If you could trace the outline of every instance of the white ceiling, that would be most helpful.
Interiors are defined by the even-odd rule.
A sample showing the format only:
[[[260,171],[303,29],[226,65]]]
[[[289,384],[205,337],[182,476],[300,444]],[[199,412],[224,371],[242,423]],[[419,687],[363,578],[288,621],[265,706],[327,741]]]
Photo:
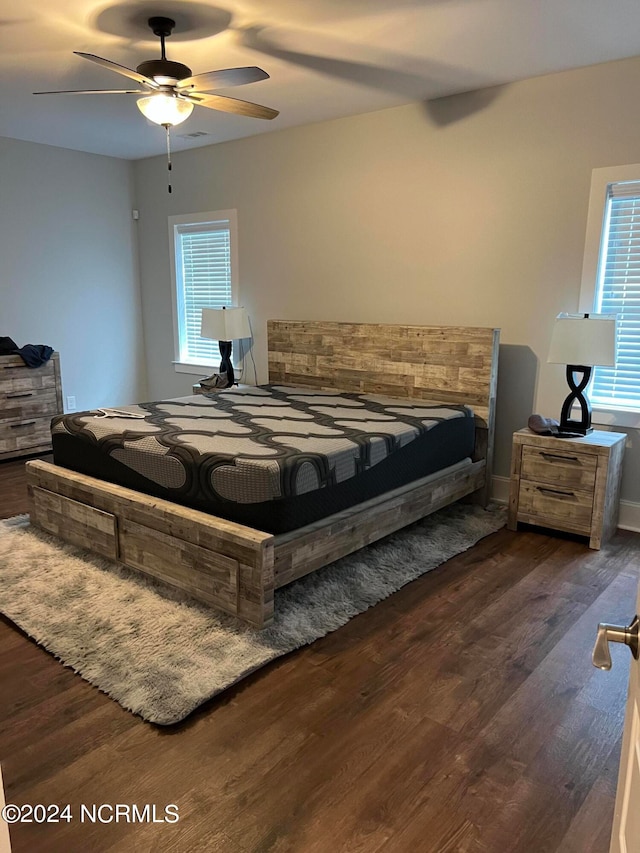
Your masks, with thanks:
[[[145,19],[156,14],[174,18],[178,26],[167,42],[167,57],[190,66],[194,73],[255,64],[269,73],[271,79],[219,92],[276,108],[281,113],[273,122],[231,115],[197,107],[189,119],[172,132],[172,146],[178,150],[441,96],[548,73],[640,54],[640,3],[636,0],[224,0],[224,5],[178,0],[130,0],[108,4],[91,0],[0,0],[0,135],[130,159],[159,154],[165,150],[165,130],[147,122],[139,112],[133,95],[32,95],[37,90],[128,87],[126,79],[74,55],[73,50],[96,54],[131,68],[159,55],[159,43],[148,28]],[[195,139],[183,139],[181,134],[207,133]]]

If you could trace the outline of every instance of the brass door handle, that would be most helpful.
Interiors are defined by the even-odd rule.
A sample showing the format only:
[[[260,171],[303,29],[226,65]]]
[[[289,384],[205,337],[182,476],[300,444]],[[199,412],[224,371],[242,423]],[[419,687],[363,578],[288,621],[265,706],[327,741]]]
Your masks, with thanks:
[[[629,626],[620,626],[603,623],[599,623],[596,641],[593,651],[592,660],[594,666],[603,670],[611,670],[612,664],[609,646],[609,642],[616,642],[628,645],[634,658],[638,661],[639,655],[639,619],[637,614]]]

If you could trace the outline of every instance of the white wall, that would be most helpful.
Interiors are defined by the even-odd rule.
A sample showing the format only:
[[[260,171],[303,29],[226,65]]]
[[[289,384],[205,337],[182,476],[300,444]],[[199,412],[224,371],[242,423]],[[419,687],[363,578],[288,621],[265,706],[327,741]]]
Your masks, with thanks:
[[[21,346],[27,343],[51,345],[60,352],[64,396],[75,395],[78,410],[139,401],[147,397],[135,227],[130,214],[133,204],[133,165],[125,161],[0,137],[0,256],[2,263],[0,278],[0,334],[12,337]]]
[[[562,366],[545,364],[553,317],[561,310],[577,310],[591,174],[593,167],[639,162],[640,123],[633,108],[640,80],[639,58],[538,78],[503,87],[449,98],[429,105],[416,104],[193,150],[174,156],[173,195],[166,192],[166,162],[160,157],[135,163],[137,205],[140,209],[141,283],[151,397],[187,393],[193,377],[174,373],[167,226],[167,215],[230,208],[238,209],[241,297],[252,318],[261,380],[266,376],[265,321],[269,318],[483,325],[502,328],[496,473],[508,477],[512,431],[523,426],[532,410],[557,417],[567,390]],[[625,469],[623,497],[640,502],[640,456],[634,431]]]

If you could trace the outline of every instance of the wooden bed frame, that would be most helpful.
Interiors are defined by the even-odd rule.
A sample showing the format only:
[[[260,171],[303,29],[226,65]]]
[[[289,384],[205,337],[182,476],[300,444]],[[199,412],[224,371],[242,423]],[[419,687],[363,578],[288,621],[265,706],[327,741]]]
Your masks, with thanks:
[[[486,505],[490,486],[494,428],[499,330],[487,328],[350,324],[331,322],[268,322],[269,383],[370,393],[472,405],[476,422],[476,450],[471,464],[443,474],[425,478],[294,531],[276,536],[38,460],[26,463],[31,520],[34,525],[65,540],[147,574],[188,592],[193,598],[224,611],[259,629],[273,620],[274,590],[468,495]]]

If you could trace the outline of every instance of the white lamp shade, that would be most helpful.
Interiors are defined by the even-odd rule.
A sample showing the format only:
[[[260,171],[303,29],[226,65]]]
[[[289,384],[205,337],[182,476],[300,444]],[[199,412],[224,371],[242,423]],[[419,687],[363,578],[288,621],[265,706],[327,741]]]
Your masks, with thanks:
[[[146,118],[159,125],[165,125],[174,126],[186,120],[193,110],[193,103],[186,100],[162,93],[158,93],[138,99],[137,106]]]
[[[586,316],[582,314],[572,314],[560,313],[555,320],[547,362],[569,365],[598,366],[614,366],[616,359],[616,315],[590,314]]]
[[[202,308],[201,337],[221,341],[228,341],[251,337],[251,332],[245,308],[236,308],[218,309]]]

